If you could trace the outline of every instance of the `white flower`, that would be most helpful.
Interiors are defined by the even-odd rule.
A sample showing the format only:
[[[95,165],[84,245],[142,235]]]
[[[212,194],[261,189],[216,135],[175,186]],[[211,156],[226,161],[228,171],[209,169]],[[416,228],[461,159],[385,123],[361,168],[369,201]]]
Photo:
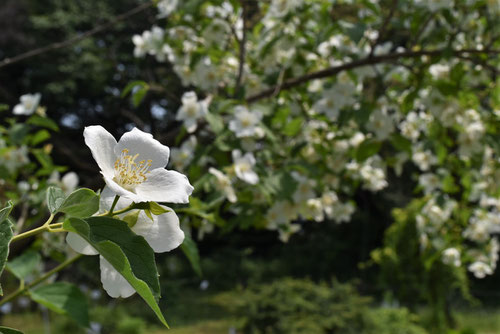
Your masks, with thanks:
[[[253,171],[252,167],[255,165],[256,161],[252,153],[249,152],[242,156],[241,151],[239,150],[233,150],[232,154],[234,165],[235,172],[238,178],[250,184],[254,185],[258,183],[259,179],[258,175]]]
[[[209,168],[209,173],[215,176],[216,178],[216,187],[223,192],[228,200],[233,203],[237,201],[237,198],[233,187],[232,186],[231,181],[227,175],[226,175],[220,171],[214,168]]]
[[[48,180],[48,182],[57,186],[61,188],[65,194],[69,194],[73,192],[76,188],[77,187],[79,182],[79,178],[78,175],[74,172],[70,172],[66,173],[61,179],[59,172],[58,171],[54,171],[50,176]]]
[[[295,203],[300,203],[305,202],[309,199],[314,198],[316,195],[314,189],[316,182],[305,177],[297,173],[292,173],[292,177],[299,182],[298,183],[297,188],[293,195],[293,199]]]
[[[377,109],[371,114],[367,125],[367,129],[375,133],[376,137],[381,140],[388,138],[390,134],[394,131],[394,121],[392,117],[388,115],[387,111],[384,107],[383,109]]]
[[[217,18],[212,20],[212,21],[203,31],[202,35],[205,40],[210,46],[217,45],[221,45],[227,39],[227,35],[231,32],[231,28],[227,22],[223,20]]]
[[[441,180],[436,174],[432,173],[425,173],[420,175],[418,181],[419,181],[419,185],[422,186],[426,195],[431,193],[436,189],[440,189],[441,187]]]
[[[448,265],[452,265],[456,267],[460,267],[461,263],[460,255],[460,251],[458,249],[451,247],[453,248],[448,248],[443,251],[442,256],[442,262]]]
[[[337,202],[339,203],[334,204],[333,215],[332,213],[333,218],[337,223],[348,222],[351,220],[351,217],[355,210],[355,208],[353,204],[349,202],[345,203]]]
[[[292,221],[297,218],[297,214],[298,214],[296,206],[292,205],[289,201],[284,200],[278,201],[274,203],[272,207],[267,211],[266,218],[268,224],[267,228],[273,230],[278,229],[280,226],[288,224],[288,222]]]
[[[419,150],[413,154],[412,159],[415,164],[423,171],[425,171],[429,170],[431,166],[437,163],[437,159],[432,153],[430,150],[424,150],[426,151],[419,149],[421,150]]]
[[[167,17],[176,9],[178,2],[178,0],[162,0],[157,3],[157,8],[159,12],[157,16],[159,19]]]
[[[181,245],[184,239],[184,232],[180,229],[179,220],[174,211],[168,207],[163,207],[169,211],[157,216],[153,214],[153,222],[142,210],[139,214],[136,224],[131,228],[134,233],[143,237],[153,250],[154,252],[159,253],[167,252],[176,248]],[[122,297],[127,298],[136,292],[133,288],[104,257],[100,256],[101,279],[103,287],[110,296],[114,298]],[[97,251],[79,235],[70,232],[65,239],[72,249],[79,253],[87,255],[98,255]],[[115,196],[110,189],[105,187],[101,195],[100,211],[104,212],[110,209]],[[116,205],[115,210],[123,209],[133,202],[124,198],[120,198]]]
[[[136,202],[144,202],[148,201],[178,203],[187,203],[193,190],[186,176],[175,171],[165,170],[169,157],[169,148],[156,140],[151,135],[136,128],[124,134],[117,143],[114,137],[101,126],[90,126],[85,128],[84,133],[85,142],[92,152],[93,156],[100,168],[105,181],[108,186],[115,194]]]
[[[282,17],[289,13],[289,12],[293,11],[297,8],[302,5],[303,1],[304,0],[273,0],[271,3],[269,10],[269,15],[273,16],[274,17]]]
[[[208,111],[208,100],[198,101],[196,93],[191,91],[183,94],[182,99],[182,105],[179,109],[176,118],[176,120],[182,121],[189,134],[195,131],[197,127],[197,120],[201,119],[207,115]]]
[[[235,118],[229,122],[229,129],[235,133],[238,138],[247,137],[251,137],[256,136],[261,137],[263,134],[262,129],[258,125],[262,118],[262,113],[259,111],[249,111],[246,107],[242,106],[236,106],[235,109],[234,116]]]
[[[472,272],[476,278],[481,279],[489,275],[493,274],[493,271],[491,267],[487,264],[481,261],[477,261],[468,266],[468,270]]]
[[[40,93],[37,93],[33,94],[26,94],[21,96],[20,99],[20,103],[15,106],[13,110],[13,114],[18,115],[29,115],[33,114],[38,106],[39,103],[41,98],[41,94]]]
[[[441,79],[445,78],[448,74],[450,70],[450,66],[447,64],[434,64],[429,67],[429,72],[435,80],[436,79]]]
[[[190,136],[188,140],[183,143],[180,148],[171,148],[171,162],[173,166],[177,169],[182,170],[190,163],[194,155],[194,152],[197,145],[197,140],[195,136]]]

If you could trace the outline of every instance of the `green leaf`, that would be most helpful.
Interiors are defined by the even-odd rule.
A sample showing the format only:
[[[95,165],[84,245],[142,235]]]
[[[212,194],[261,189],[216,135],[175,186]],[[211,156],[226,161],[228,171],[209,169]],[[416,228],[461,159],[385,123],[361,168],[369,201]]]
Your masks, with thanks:
[[[31,144],[34,146],[38,145],[38,144],[50,139],[50,134],[47,130],[43,129],[36,132],[31,139]]]
[[[210,126],[210,127],[215,134],[218,134],[223,131],[225,127],[224,124],[222,117],[218,115],[209,112],[205,117]]]
[[[88,217],[98,211],[99,207],[99,196],[93,191],[86,188],[82,188],[75,191],[68,196],[63,202],[57,211],[65,213],[69,216],[81,218]]]
[[[155,202],[149,202],[150,204],[150,211],[155,215],[160,215],[166,213],[171,211],[163,207]]]
[[[139,106],[145,97],[148,91],[148,87],[143,87],[139,89],[132,94],[132,102],[134,106],[135,107]]]
[[[2,326],[0,326],[0,334],[24,334],[24,333],[16,329],[11,328]]]
[[[301,129],[302,128],[303,120],[302,118],[297,118],[287,123],[283,130],[283,133],[286,135],[291,137],[296,135]]]
[[[30,296],[34,301],[45,306],[51,310],[57,313],[66,315],[72,318],[79,324],[85,327],[89,327],[88,304],[85,295],[81,292],[79,288],[72,284],[65,282],[56,282],[56,283],[45,285],[30,291]]]
[[[6,268],[19,279],[23,280],[36,269],[41,260],[41,257],[39,253],[33,250],[29,250],[21,255],[10,261],[6,264]]]
[[[127,223],[127,224],[131,229],[137,223],[138,217],[141,211],[139,210],[135,210],[131,212],[124,216],[122,220]]]
[[[197,275],[201,277],[202,276],[202,272],[200,264],[200,258],[198,249],[196,244],[193,239],[189,236],[185,234],[185,237],[181,247],[182,250],[189,261],[193,269]]]
[[[146,211],[150,211],[151,213],[155,215],[159,215],[165,213],[170,212],[170,210],[166,209],[160,205],[155,202],[142,202],[138,203],[135,203],[133,208]]]
[[[136,80],[127,84],[125,88],[123,90],[121,94],[121,96],[122,98],[129,94],[134,88],[138,86],[141,87],[147,87],[148,85],[146,82],[138,80]]]
[[[62,189],[52,186],[50,186],[47,190],[47,197],[46,199],[49,210],[52,214],[56,213],[61,206],[64,201],[65,197],[65,195]]]
[[[149,245],[142,236],[135,235],[125,222],[115,219],[107,217],[90,217],[85,219],[71,218],[65,221],[63,227],[67,230],[78,234],[93,246],[130,284],[152,309],[163,324],[168,327],[167,323],[157,303],[160,293],[160,289],[157,270],[153,251]]]
[[[8,201],[7,206],[0,210],[0,276],[1,276],[7,260],[9,252],[9,245],[13,236],[12,223],[7,219],[13,207],[12,201]],[[0,285],[0,295],[4,295]]]
[[[8,201],[5,207],[1,209],[0,210],[0,223],[7,219],[9,215],[13,208],[13,204],[12,201]]]
[[[356,152],[356,160],[361,161],[363,161],[377,153],[380,150],[381,146],[381,142],[376,141],[372,140],[366,140],[360,144]]]
[[[26,123],[34,125],[41,127],[47,128],[54,131],[59,131],[59,128],[57,124],[52,120],[48,118],[39,116],[40,115],[34,114],[26,121]]]

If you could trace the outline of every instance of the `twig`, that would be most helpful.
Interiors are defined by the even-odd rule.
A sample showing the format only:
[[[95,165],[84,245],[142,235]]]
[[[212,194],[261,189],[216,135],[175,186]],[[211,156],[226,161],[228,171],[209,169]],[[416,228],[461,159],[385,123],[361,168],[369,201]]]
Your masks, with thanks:
[[[335,75],[343,71],[349,70],[363,66],[389,62],[403,58],[417,58],[423,56],[438,56],[444,54],[451,54],[456,57],[466,56],[468,54],[500,54],[500,50],[497,49],[487,50],[467,49],[455,50],[450,51],[445,49],[441,49],[437,50],[431,50],[409,51],[391,53],[377,56],[367,57],[337,66],[335,66],[294,78],[289,79],[280,84],[278,84],[246,98],[246,102],[251,103],[271,96],[276,93],[276,89],[283,90],[289,89],[298,86],[311,80],[325,78]]]
[[[4,67],[41,54],[51,51],[63,48],[71,45],[107,29],[111,27],[117,23],[145,10],[153,5],[152,1],[144,3],[127,12],[117,16],[112,20],[96,27],[83,33],[73,37],[67,40],[60,42],[53,43],[43,47],[38,48],[10,58],[6,58],[0,61],[0,68]]]
[[[387,29],[388,26],[397,8],[398,2],[398,0],[393,0],[389,13],[384,20],[379,30],[379,33],[375,41],[372,43],[369,56],[373,56],[376,46],[382,41],[385,36]]]
[[[242,15],[243,25],[242,38],[239,42],[239,65],[234,94],[236,97],[241,87],[243,76],[245,60],[246,53],[247,31],[247,23],[246,16],[247,14],[245,0],[240,0],[241,5],[242,9]]]

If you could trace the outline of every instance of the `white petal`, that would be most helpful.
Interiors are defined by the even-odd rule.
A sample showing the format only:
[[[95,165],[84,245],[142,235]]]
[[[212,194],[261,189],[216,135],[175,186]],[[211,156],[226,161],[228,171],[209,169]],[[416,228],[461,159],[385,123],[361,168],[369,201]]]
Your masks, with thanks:
[[[188,133],[192,133],[196,130],[197,126],[197,120],[194,118],[186,118],[184,121],[184,126],[185,126]]]
[[[148,243],[155,252],[158,253],[166,252],[176,248],[181,245],[184,239],[184,232],[180,229],[179,220],[174,211],[170,207],[165,207],[169,212],[156,216],[152,222],[142,211],[139,215],[137,222],[132,229],[136,234],[143,236]]]
[[[101,280],[104,288],[110,297],[116,298],[120,297],[125,298],[129,297],[135,293],[135,291],[131,285],[125,279],[104,257],[100,256],[100,260]]]
[[[77,187],[79,182],[79,178],[77,174],[74,172],[70,172],[66,174],[62,177],[61,181],[64,186],[65,190],[69,193],[73,192],[76,188]]]
[[[138,185],[135,190],[138,197],[143,201],[169,202],[170,203],[189,203],[189,197],[194,189],[190,184],[186,176],[180,173],[159,168],[154,170],[147,174],[147,180],[141,184]]]
[[[104,175],[112,178],[114,175],[114,164],[116,157],[114,153],[114,149],[117,143],[113,136],[101,126],[90,126],[84,128],[84,136],[86,145],[90,148],[93,156]]]
[[[122,198],[128,199],[135,202],[141,202],[145,201],[143,200],[134,193],[125,189],[114,181],[112,181],[114,180],[103,173],[102,173],[107,186],[111,192],[115,194],[116,195],[118,195]],[[110,203],[108,209],[112,206],[111,205]]]
[[[84,239],[77,234],[75,233],[69,232],[66,237],[66,241],[71,248],[75,251],[81,254],[88,255],[97,255],[98,253],[96,249],[92,246]]]
[[[103,213],[109,211],[115,198],[117,194],[113,192],[109,186],[105,186],[101,193],[100,198],[100,213]],[[125,197],[120,197],[115,207],[114,211],[118,210],[123,209],[129,206],[133,201]]]
[[[134,128],[133,130],[126,133],[121,137],[114,151],[116,156],[120,156],[122,150],[127,149],[129,150],[129,155],[133,156],[139,153],[139,155],[136,161],[146,160],[152,160],[150,169],[166,167],[169,157],[169,148],[153,138],[153,136],[138,129]]]
[[[18,104],[14,107],[13,112],[13,114],[16,115],[20,115],[29,114],[25,112],[27,111],[26,110],[23,104]]]

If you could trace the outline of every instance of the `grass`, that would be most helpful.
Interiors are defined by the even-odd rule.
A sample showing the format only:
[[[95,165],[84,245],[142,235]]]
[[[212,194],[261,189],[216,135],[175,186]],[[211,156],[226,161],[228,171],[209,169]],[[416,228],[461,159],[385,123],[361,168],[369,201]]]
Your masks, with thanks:
[[[473,329],[478,334],[500,334],[500,309],[488,309],[481,309],[465,310],[456,312],[455,315],[459,328],[467,329],[465,328]]]
[[[170,330],[157,327],[150,327],[142,333],[155,334],[228,334],[231,328],[237,328],[238,324],[234,311],[240,296],[239,292],[234,291],[215,293],[193,289],[182,296],[182,303],[178,301],[170,306],[166,311],[167,318],[171,328]],[[454,315],[460,330],[468,329],[473,330],[461,333],[482,334],[500,334],[500,308],[478,308],[476,309],[464,309],[456,311]],[[1,319],[1,324],[5,326],[22,329],[25,334],[45,334],[43,321],[39,313],[26,313],[22,314],[10,314]],[[51,314],[51,319],[62,317],[58,315]],[[52,334],[66,334],[53,331]],[[459,330],[450,333],[459,333]],[[138,303],[143,302],[137,299]]]

